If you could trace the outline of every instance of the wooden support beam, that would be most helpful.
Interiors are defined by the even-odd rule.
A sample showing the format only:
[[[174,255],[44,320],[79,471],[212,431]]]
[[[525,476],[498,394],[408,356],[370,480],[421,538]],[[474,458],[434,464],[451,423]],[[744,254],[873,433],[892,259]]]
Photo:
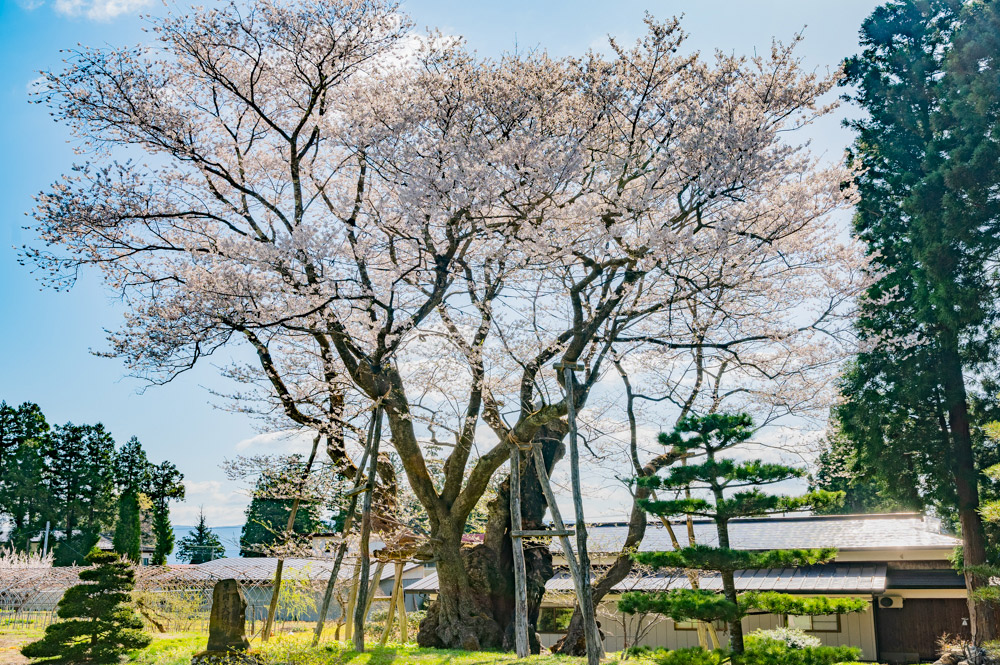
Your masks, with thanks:
[[[515,586],[515,605],[514,609],[515,629],[515,645],[517,657],[522,660],[530,655],[530,646],[528,641],[526,571],[526,567],[523,549],[523,544],[520,538],[516,537],[512,539]],[[517,446],[511,444],[510,461],[510,503],[512,534],[522,532],[520,461],[520,452]]]
[[[573,536],[575,532],[571,529],[566,529],[562,530],[516,530],[511,532],[511,537],[514,538],[537,537],[554,537]]]
[[[366,492],[369,488],[371,484],[364,484],[366,485],[359,486],[343,494],[344,498],[350,497]]]

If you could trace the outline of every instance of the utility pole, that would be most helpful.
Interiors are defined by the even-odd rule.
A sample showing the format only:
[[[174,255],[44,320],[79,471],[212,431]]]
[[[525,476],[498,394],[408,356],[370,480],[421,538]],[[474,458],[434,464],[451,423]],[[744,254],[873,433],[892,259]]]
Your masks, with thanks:
[[[569,428],[569,448],[572,496],[575,510],[575,529],[578,563],[578,600],[583,617],[588,665],[598,665],[603,655],[603,647],[597,627],[591,582],[591,570],[587,546],[587,537],[581,489],[577,435],[575,393],[575,371],[581,371],[585,368],[581,364],[573,362],[562,362],[554,364],[554,369],[563,372],[567,404],[567,416]],[[566,553],[568,558],[574,556],[571,551]]]

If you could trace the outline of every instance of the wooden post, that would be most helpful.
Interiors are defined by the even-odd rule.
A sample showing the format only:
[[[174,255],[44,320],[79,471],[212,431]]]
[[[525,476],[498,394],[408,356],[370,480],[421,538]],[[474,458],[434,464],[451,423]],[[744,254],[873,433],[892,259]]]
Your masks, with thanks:
[[[400,643],[405,644],[408,640],[408,629],[406,608],[405,601],[405,592],[402,581],[402,572],[403,564],[399,562],[399,591],[397,599],[397,618],[400,628]]]
[[[287,522],[285,534],[294,534],[294,526],[297,513],[300,505],[302,490],[307,480],[316,456],[319,442],[322,438],[322,434],[317,434],[313,441],[311,451],[305,466],[294,498],[291,505]],[[266,643],[269,640],[274,622],[281,589],[284,561],[284,557],[279,557],[277,561],[272,593],[269,604],[268,613],[262,633],[262,641]]]
[[[512,441],[510,456],[510,485],[511,537],[515,586],[515,605],[514,609],[515,627],[515,646],[517,658],[527,658],[530,654],[527,630],[527,612],[526,569],[523,548],[521,501],[520,456],[518,447]]]
[[[379,589],[379,583],[386,563],[380,560],[376,565],[374,574],[370,586],[364,608],[364,614],[367,622],[367,617],[370,611],[371,607]]]
[[[395,617],[398,577],[400,573],[399,568],[399,564],[396,564],[396,571],[394,575],[394,579],[389,601],[387,615],[380,641],[380,646],[385,646],[392,628],[392,624]]]
[[[373,419],[368,432],[365,448],[354,477],[354,488],[348,493],[350,498],[345,517],[341,530],[341,542],[338,546],[335,562],[325,589],[313,636],[312,647],[318,646],[339,576],[342,563],[348,550],[348,537],[352,528],[359,494],[367,487],[364,483],[364,470],[373,445],[375,423]],[[350,620],[346,620],[346,639],[350,639],[351,630],[350,625]],[[353,584],[357,584],[357,578],[355,574]],[[351,615],[341,613],[344,618]]]
[[[353,569],[351,585],[346,607],[342,609],[345,626],[345,641],[352,639],[354,609],[356,605],[359,590],[360,562],[356,562]],[[314,641],[318,641],[315,636],[314,634]]]
[[[577,549],[583,594],[579,599],[584,624],[588,665],[598,665],[603,655],[603,650],[597,625],[590,578],[591,573],[589,557],[587,549],[587,536],[580,478],[574,387],[575,387],[575,370],[584,368],[576,363],[560,363],[555,367],[564,371],[567,406],[567,416],[569,427],[569,449],[572,493],[575,512],[575,520],[574,529],[576,533]]]
[[[395,564],[394,580],[389,602],[389,607],[386,621],[380,643],[383,647],[387,642],[399,603],[399,598],[402,592],[402,581],[403,563],[398,561]]]
[[[372,497],[377,471],[377,462],[381,431],[382,409],[379,403],[373,414],[375,425],[373,434],[372,451],[369,461],[369,467],[368,482],[363,501],[361,533],[359,552],[361,563],[361,573],[359,583],[359,592],[354,615],[353,641],[354,649],[359,652],[364,652],[364,627],[368,612],[369,603],[365,602],[369,596],[368,591],[370,564],[370,542]]]
[[[546,473],[544,471],[544,459],[540,448],[536,446],[532,451],[534,456],[536,469],[541,471],[536,473],[550,509],[556,533],[560,534],[559,538],[569,566],[578,600],[583,596],[584,590],[580,568],[569,537],[572,532],[565,527]]]

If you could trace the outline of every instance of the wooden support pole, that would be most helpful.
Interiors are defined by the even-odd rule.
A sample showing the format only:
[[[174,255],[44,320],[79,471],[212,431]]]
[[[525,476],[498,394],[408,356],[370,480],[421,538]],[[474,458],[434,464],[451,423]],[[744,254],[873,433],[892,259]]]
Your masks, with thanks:
[[[341,542],[338,547],[334,565],[332,570],[324,593],[318,618],[314,631],[312,646],[317,646],[320,640],[339,575],[342,563],[348,550],[348,537],[352,529],[359,493],[366,490],[369,483],[362,484],[365,466],[373,448],[375,422],[373,418],[370,426],[364,451],[356,471],[354,479],[354,489],[346,494],[350,499],[341,531]],[[348,617],[353,615],[342,613],[347,625],[345,639],[350,639],[351,631],[351,621]],[[353,584],[357,585],[357,566],[355,572]],[[356,589],[352,586],[352,592],[356,593]]]
[[[356,562],[354,566],[351,585],[346,608],[344,608],[343,614],[345,622],[345,641],[352,639],[354,609],[356,605],[358,596],[360,575],[360,562]],[[315,637],[313,641],[317,641]]]
[[[549,480],[545,471],[544,459],[540,447],[534,446],[532,452],[534,457],[537,476],[552,515],[553,523],[556,528],[556,532],[570,532],[564,525]],[[560,540],[571,574],[578,599],[582,597],[583,593],[582,579],[578,562],[573,550],[572,544],[568,535],[561,535]]]
[[[599,631],[596,624],[596,616],[590,579],[591,574],[589,557],[587,549],[587,533],[583,505],[577,440],[576,410],[574,389],[576,380],[574,370],[583,368],[573,363],[562,363],[561,368],[564,372],[567,406],[567,417],[569,428],[569,449],[572,495],[575,512],[575,531],[582,590],[583,594],[579,599],[584,625],[588,665],[599,665],[603,652]]]
[[[402,573],[403,563],[398,564],[399,592],[397,598],[397,618],[400,628],[400,643],[405,644],[408,640],[408,629],[405,599],[405,590],[403,586]]]
[[[370,565],[370,543],[372,498],[374,482],[377,472],[377,462],[381,431],[382,409],[380,403],[375,409],[373,416],[375,423],[373,432],[372,449],[369,461],[369,468],[367,490],[364,494],[359,552],[361,563],[361,572],[359,586],[359,601],[355,606],[353,635],[352,636],[354,649],[359,652],[364,652],[364,628],[370,604],[366,600],[375,594],[368,594],[368,589]],[[374,586],[377,588],[377,576]]]
[[[316,457],[318,446],[323,434],[317,434],[314,438],[310,454],[304,467],[297,487],[296,494],[291,505],[285,531],[283,537],[294,533],[295,520],[301,501],[301,496]],[[284,557],[278,557],[275,574],[272,586],[272,593],[269,604],[268,613],[262,633],[262,641],[266,643],[270,638],[274,622],[281,590],[284,564]]]
[[[518,658],[527,658],[530,654],[530,648],[527,631],[527,612],[526,570],[522,539],[516,536],[512,539],[513,562],[515,585],[515,605],[514,609],[515,627],[515,650]],[[512,444],[510,455],[510,505],[512,534],[522,531],[520,461],[519,447]]]
[[[389,606],[386,620],[380,642],[380,646],[385,646],[391,631],[397,605],[398,595],[401,589],[402,566],[402,562],[396,562],[394,576],[392,591],[390,595]]]
[[[367,618],[374,600],[379,590],[379,584],[385,565],[385,561],[379,561],[376,565],[375,574],[373,575],[365,605],[364,616]]]

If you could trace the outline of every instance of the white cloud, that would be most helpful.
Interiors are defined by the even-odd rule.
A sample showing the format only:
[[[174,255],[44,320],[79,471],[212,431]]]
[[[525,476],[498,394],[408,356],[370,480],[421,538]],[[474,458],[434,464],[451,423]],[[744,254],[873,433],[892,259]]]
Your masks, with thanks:
[[[44,5],[44,0],[17,0],[17,3],[20,8],[26,11],[33,11],[39,8]]]
[[[171,520],[172,524],[192,525],[198,522],[199,510],[203,509],[208,526],[218,526],[242,524],[245,520],[244,512],[251,499],[231,483],[220,481],[210,480],[208,481],[185,481],[185,499],[183,503],[176,504],[171,507]]]
[[[151,4],[151,0],[55,0],[54,5],[56,12],[69,17],[75,17],[84,16],[88,19],[102,21],[109,21],[121,15],[133,13]],[[34,3],[34,0],[27,0]]]
[[[242,454],[274,454],[278,455],[297,454],[307,455],[310,451],[315,432],[303,430],[282,430],[280,431],[264,433],[239,441],[234,448]]]

